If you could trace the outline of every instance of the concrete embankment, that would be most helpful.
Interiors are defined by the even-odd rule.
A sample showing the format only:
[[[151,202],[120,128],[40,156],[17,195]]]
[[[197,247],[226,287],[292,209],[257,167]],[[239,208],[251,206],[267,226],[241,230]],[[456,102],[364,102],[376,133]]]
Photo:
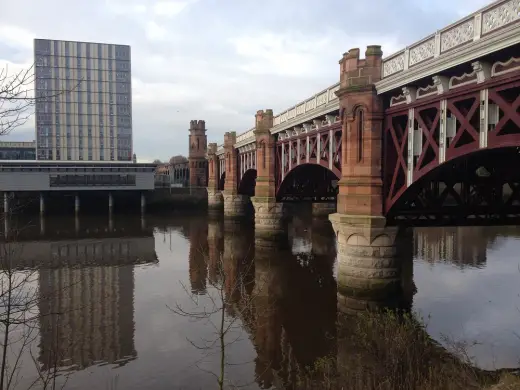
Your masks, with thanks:
[[[157,188],[150,195],[147,206],[147,210],[154,213],[164,211],[184,211],[201,210],[207,208],[207,192],[206,188],[198,188]]]

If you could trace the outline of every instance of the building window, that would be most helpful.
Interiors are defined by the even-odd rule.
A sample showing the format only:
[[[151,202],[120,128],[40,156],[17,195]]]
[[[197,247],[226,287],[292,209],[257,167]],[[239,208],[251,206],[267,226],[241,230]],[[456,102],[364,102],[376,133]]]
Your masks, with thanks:
[[[364,119],[363,110],[360,109],[358,112],[358,124],[357,128],[358,146],[358,162],[361,162],[363,158],[363,135]]]

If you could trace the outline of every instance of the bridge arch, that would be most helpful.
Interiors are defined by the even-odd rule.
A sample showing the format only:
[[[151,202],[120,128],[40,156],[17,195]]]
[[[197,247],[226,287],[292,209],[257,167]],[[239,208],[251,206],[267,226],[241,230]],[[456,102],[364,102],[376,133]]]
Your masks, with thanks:
[[[221,174],[218,185],[218,189],[219,191],[223,191],[224,189],[225,181],[226,177],[226,173],[225,171]]]
[[[283,180],[278,186],[276,194],[277,200],[285,202],[296,201],[329,202],[336,201],[338,190],[337,182],[341,176],[340,172],[336,169],[331,170],[320,164],[310,163],[305,163],[293,167],[285,176]]]
[[[257,175],[257,170],[252,168],[246,171],[242,176],[239,183],[238,188],[238,194],[242,195],[255,196],[255,191]]]
[[[390,224],[408,224],[416,226],[427,225],[453,225],[508,224],[520,222],[520,170],[516,169],[520,164],[520,141],[518,146],[493,147],[486,149],[479,149],[454,158],[433,168],[403,190],[396,199],[386,198],[388,208],[386,212],[387,220]]]

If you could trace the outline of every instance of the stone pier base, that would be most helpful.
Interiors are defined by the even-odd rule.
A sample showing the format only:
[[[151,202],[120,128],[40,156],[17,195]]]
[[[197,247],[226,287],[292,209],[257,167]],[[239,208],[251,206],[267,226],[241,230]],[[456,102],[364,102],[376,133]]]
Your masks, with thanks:
[[[329,217],[337,237],[338,267],[338,308],[343,311],[364,309],[375,306],[393,306],[390,301],[399,301],[402,292],[401,283],[401,268],[403,260],[400,255],[398,239],[400,231],[395,227],[385,227],[386,221],[384,217],[374,217],[352,216],[341,214],[333,214]]]
[[[322,203],[312,203],[312,215],[316,217],[325,217],[336,212],[336,203],[334,202],[326,202]]]
[[[224,202],[223,198],[222,193],[221,191],[215,190],[207,189],[208,195],[208,209],[211,210],[219,210],[223,208]]]
[[[285,230],[283,224],[283,203],[277,202],[274,197],[253,197],[251,199],[255,212],[255,237],[274,239],[285,235]]]
[[[250,207],[250,197],[246,195],[228,194],[224,191],[222,192],[224,207],[224,216],[228,217],[237,218],[241,218],[249,215]]]

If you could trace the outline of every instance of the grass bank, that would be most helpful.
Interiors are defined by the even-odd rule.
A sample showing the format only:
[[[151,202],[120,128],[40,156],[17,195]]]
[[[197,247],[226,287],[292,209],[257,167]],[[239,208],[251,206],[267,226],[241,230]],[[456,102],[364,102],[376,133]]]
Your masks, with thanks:
[[[422,322],[413,315],[400,315],[387,311],[381,312],[365,312],[353,315],[342,315],[338,321],[338,355],[318,359],[312,367],[307,367],[299,377],[299,382],[295,388],[312,390],[316,389],[375,390],[474,390],[504,390],[520,389],[520,377],[510,374],[507,370],[487,371],[474,367],[463,346],[455,345],[447,349],[429,337]]]

